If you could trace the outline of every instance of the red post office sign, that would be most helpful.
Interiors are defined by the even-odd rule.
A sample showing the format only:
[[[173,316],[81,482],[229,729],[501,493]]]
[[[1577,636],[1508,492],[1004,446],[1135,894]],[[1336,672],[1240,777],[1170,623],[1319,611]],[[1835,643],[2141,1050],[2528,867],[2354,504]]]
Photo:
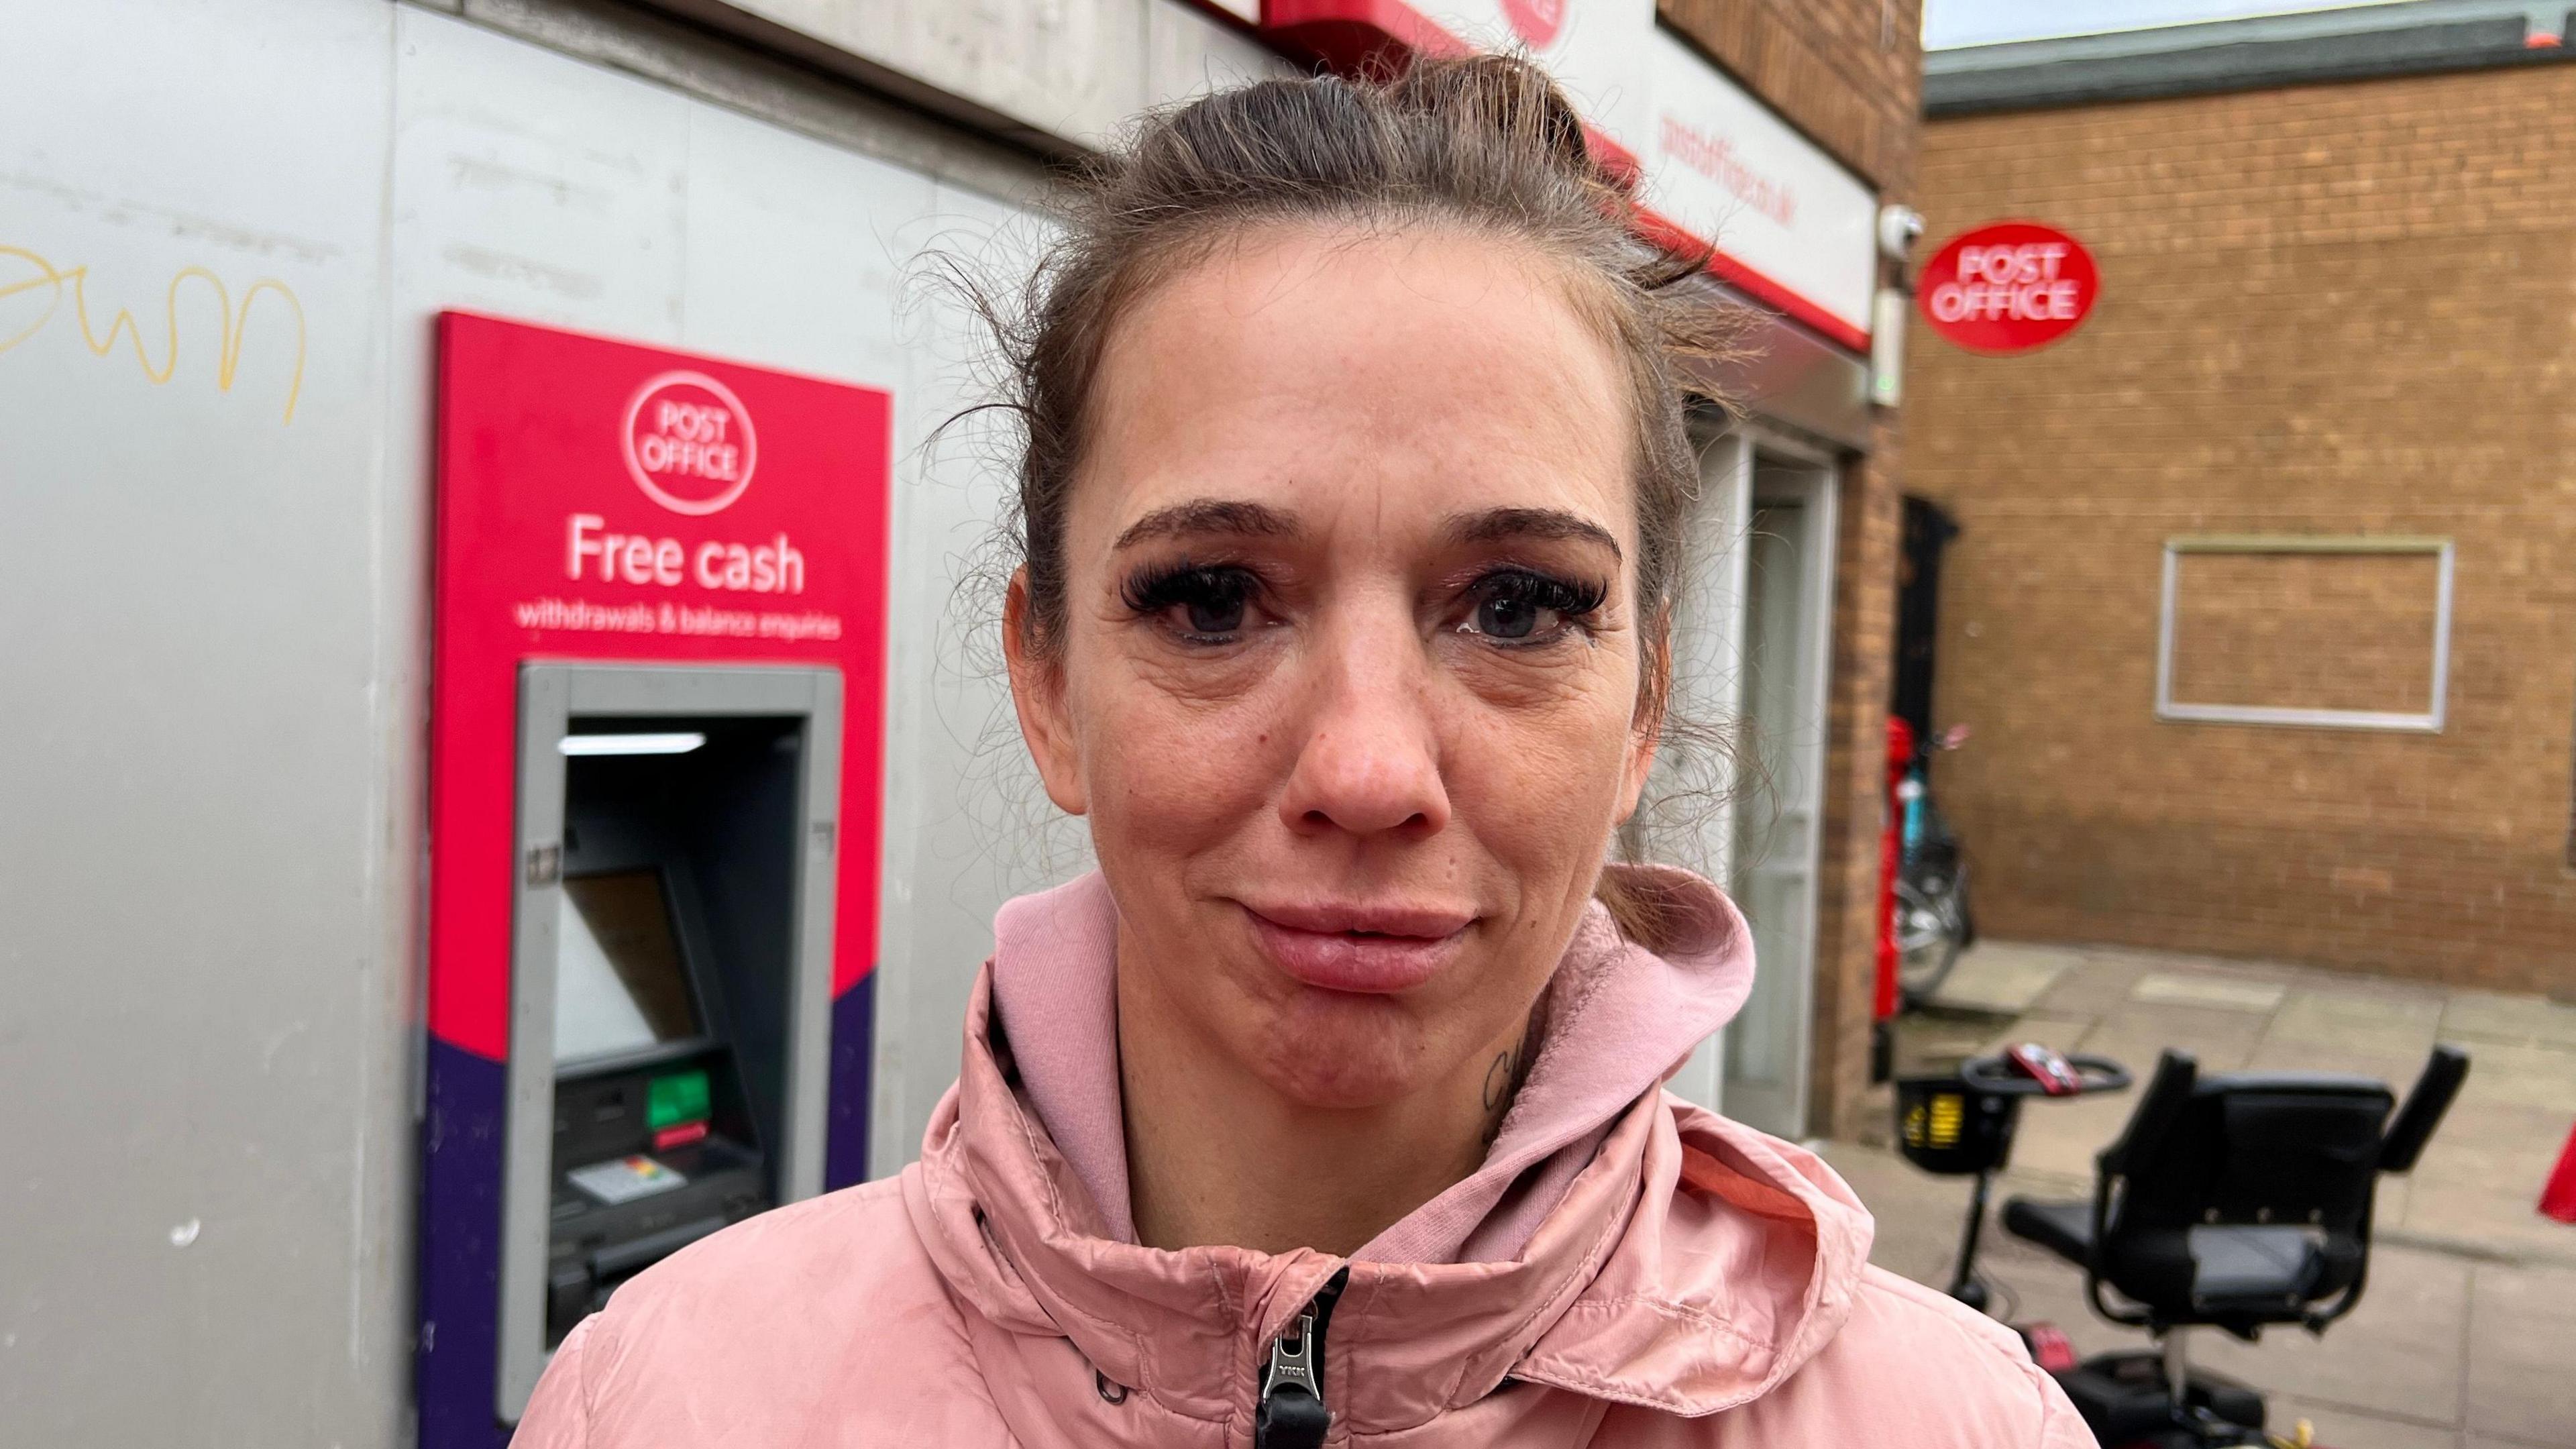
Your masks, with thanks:
[[[526,660],[824,665],[840,670],[846,687],[840,905],[833,991],[839,997],[873,966],[879,749],[889,515],[891,399],[880,391],[453,311],[441,316],[437,548],[434,613],[430,1030],[436,1039],[495,1061],[505,1054],[508,998],[508,894],[516,670]]]
[[[1932,256],[1918,280],[1918,306],[1932,330],[1963,349],[1990,354],[2019,353],[2046,346],[2074,330],[2092,310],[2099,293],[2099,275],[2089,251],[2077,239],[2053,227],[2030,221],[2003,221],[1977,227],[1952,239]]]

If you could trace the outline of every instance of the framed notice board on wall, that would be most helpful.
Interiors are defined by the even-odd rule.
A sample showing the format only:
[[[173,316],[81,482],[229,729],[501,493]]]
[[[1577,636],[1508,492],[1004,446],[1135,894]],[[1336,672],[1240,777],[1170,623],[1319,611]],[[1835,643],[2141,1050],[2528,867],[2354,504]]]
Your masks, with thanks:
[[[2158,718],[2173,721],[2439,733],[2445,724],[2454,566],[2453,542],[2448,538],[2391,536],[2208,535],[2168,538],[2163,551],[2155,710]]]

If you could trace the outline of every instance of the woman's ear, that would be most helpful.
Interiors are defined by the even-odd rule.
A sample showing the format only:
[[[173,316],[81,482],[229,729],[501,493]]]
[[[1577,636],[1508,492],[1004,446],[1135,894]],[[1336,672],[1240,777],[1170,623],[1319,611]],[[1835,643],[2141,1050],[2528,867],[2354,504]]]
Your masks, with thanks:
[[[1058,658],[1033,644],[1031,606],[1026,569],[1015,570],[1008,586],[1002,622],[1004,652],[1015,710],[1027,746],[1051,801],[1069,814],[1080,816],[1087,812],[1087,795],[1083,787],[1078,750],[1064,696],[1064,677]]]
[[[1669,606],[1658,610],[1649,628],[1641,632],[1640,686],[1629,739],[1618,819],[1623,824],[1636,813],[1663,734],[1671,684],[1670,611]]]

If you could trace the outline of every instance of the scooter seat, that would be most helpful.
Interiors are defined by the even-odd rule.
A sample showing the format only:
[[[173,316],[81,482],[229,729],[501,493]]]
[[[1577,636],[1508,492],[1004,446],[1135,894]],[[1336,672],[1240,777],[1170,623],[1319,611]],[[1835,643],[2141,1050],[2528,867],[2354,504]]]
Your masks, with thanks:
[[[2327,1257],[2317,1237],[2294,1226],[2229,1225],[2193,1227],[2186,1236],[2194,1268],[2192,1287],[2195,1302],[2207,1309],[2250,1312],[2297,1307],[2315,1295],[2328,1270]]]
[[[2016,1196],[2006,1201],[2002,1223],[2014,1235],[2037,1244],[2080,1267],[2090,1260],[2092,1233],[2092,1204],[2084,1201],[2045,1202]]]
[[[2178,1313],[2187,1307],[2201,1312],[2252,1315],[2256,1321],[2292,1316],[2330,1274],[2332,1266],[2317,1234],[2288,1225],[2200,1225],[2179,1232],[2143,1235],[2120,1251],[2108,1275],[2126,1293]],[[2080,1266],[2089,1263],[2092,1247],[2092,1206],[2086,1202],[2042,1202],[2016,1196],[2006,1202],[2002,1219],[2007,1230]]]

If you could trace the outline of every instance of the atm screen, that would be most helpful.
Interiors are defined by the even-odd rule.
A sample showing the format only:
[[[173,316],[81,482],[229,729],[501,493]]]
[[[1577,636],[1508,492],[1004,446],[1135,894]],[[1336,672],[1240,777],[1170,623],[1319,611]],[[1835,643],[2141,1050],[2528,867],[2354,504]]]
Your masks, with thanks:
[[[561,892],[554,1055],[558,1063],[627,1053],[701,1033],[659,871],[646,869],[565,878]]]

